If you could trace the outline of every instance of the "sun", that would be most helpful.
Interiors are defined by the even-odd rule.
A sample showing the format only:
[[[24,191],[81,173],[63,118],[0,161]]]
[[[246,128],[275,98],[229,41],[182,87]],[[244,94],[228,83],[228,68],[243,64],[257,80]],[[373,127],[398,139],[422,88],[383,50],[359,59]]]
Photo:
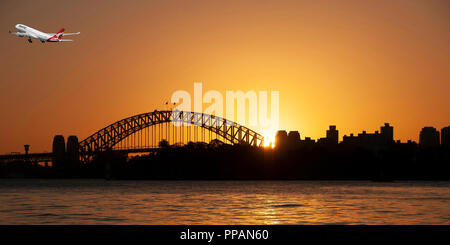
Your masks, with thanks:
[[[271,146],[273,148],[275,145],[275,140],[276,130],[270,129],[268,130],[264,130],[262,131],[262,135],[264,138],[264,147],[268,147]]]

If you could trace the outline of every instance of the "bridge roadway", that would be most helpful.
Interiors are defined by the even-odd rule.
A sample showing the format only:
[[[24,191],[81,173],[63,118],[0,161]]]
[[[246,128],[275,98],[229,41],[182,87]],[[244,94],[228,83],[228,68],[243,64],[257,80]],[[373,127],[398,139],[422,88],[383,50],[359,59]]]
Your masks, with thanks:
[[[35,162],[33,161],[44,162],[48,162],[52,161],[53,153],[31,153],[27,154],[10,154],[0,155],[0,161],[8,161],[25,160]]]
[[[51,162],[53,157],[53,153],[49,153],[45,152],[47,153],[40,153],[18,154],[10,154],[0,155],[0,161],[16,161],[23,160],[21,161],[42,162]],[[125,154],[140,153],[146,153],[155,152],[159,150],[159,148],[133,148],[131,149],[119,149],[113,150],[113,152],[117,152]]]

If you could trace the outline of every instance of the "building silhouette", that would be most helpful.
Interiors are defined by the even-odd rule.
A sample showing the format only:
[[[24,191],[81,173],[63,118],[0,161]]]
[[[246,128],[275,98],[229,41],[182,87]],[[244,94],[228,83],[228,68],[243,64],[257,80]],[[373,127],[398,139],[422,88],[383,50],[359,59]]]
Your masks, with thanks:
[[[378,130],[373,133],[368,133],[365,131],[361,132],[363,133],[358,134],[359,140],[360,138],[360,143],[361,145],[370,147],[371,146],[376,146],[380,144],[381,142],[381,136]]]
[[[342,142],[346,144],[358,144],[359,142],[359,138],[352,133],[349,136],[345,135],[343,136],[343,140]]]
[[[290,148],[297,148],[299,145],[301,141],[299,132],[297,131],[290,131],[288,134],[288,143]]]
[[[300,141],[300,135],[298,131],[291,131],[288,133],[288,137],[289,143],[296,143]]]
[[[350,133],[350,136],[344,135],[343,139],[343,143],[357,145],[371,148],[374,147],[384,147],[391,144],[395,143],[393,136],[393,127],[389,123],[385,123],[383,127],[382,125],[379,132],[378,130],[373,133],[368,133],[365,131],[363,131],[356,136]]]
[[[437,147],[440,145],[439,142],[439,132],[433,127],[423,127],[421,131],[419,137],[419,146],[423,148],[432,148]]]
[[[380,128],[381,136],[381,143],[386,144],[391,144],[394,142],[393,135],[393,127],[388,124],[390,123],[386,123]]]
[[[316,141],[312,139],[310,138],[312,137],[306,137],[302,140],[298,131],[290,131],[288,134],[286,130],[279,130],[276,135],[275,138],[275,146],[276,148],[285,149],[298,149],[299,147],[312,146],[316,143]],[[323,143],[325,144],[327,139],[326,138],[322,138],[317,141],[317,143]]]
[[[312,145],[317,142],[314,141],[316,140],[314,140],[309,137],[305,137],[305,139],[306,140],[302,141],[302,145],[306,146],[311,145]]]
[[[275,137],[275,147],[285,147],[288,143],[288,135],[286,131],[284,130],[278,130]]]
[[[328,130],[326,132],[326,142],[329,144],[338,144],[339,140],[339,131],[337,130],[335,125],[330,125]]]
[[[448,126],[441,129],[441,145],[446,148],[450,148],[450,126]]]

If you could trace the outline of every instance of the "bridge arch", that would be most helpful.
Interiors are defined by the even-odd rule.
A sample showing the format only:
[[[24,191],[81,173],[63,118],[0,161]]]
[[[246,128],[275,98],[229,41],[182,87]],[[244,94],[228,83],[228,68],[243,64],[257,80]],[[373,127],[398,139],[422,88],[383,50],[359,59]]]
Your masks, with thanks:
[[[79,143],[80,156],[85,160],[90,158],[96,153],[113,149],[114,146],[131,135],[148,127],[163,123],[173,123],[176,125],[189,125],[201,127],[213,133],[222,137],[232,144],[238,144],[243,143],[255,146],[264,146],[264,137],[256,132],[246,127],[224,118],[202,113],[182,111],[156,111],[140,114],[125,118],[109,125],[99,130]]]

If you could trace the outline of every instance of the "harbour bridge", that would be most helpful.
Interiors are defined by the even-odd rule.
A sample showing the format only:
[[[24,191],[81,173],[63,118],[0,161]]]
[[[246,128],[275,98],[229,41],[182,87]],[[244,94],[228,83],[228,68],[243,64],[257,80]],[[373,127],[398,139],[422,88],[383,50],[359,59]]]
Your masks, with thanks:
[[[167,145],[183,145],[189,142],[221,142],[227,144],[245,144],[260,147],[264,145],[264,137],[258,133],[246,127],[224,118],[213,115],[203,113],[186,111],[168,110],[160,111],[155,109],[155,111],[136,115],[122,119],[107,126],[99,130],[80,142],[79,143],[77,137],[71,136],[67,142],[67,148],[62,136],[55,136],[52,153],[42,153],[34,154],[33,157],[36,161],[52,158],[54,162],[56,157],[66,154],[74,156],[83,162],[87,162],[99,153],[109,151],[116,151],[126,153],[151,152],[157,151],[161,146],[161,142],[165,141]],[[33,154],[18,154],[4,155],[0,156],[0,160],[6,160],[25,159]]]

